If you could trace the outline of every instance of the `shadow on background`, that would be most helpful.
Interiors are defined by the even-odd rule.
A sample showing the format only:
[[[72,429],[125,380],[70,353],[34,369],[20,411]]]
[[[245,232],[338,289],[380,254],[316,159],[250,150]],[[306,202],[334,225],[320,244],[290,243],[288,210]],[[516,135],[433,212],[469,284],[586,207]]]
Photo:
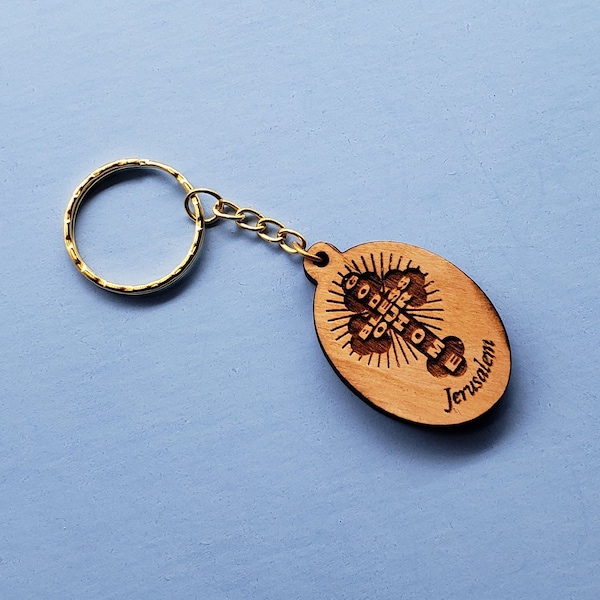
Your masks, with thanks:
[[[518,400],[521,396],[518,370],[513,361],[513,369],[510,382],[505,393],[492,409],[469,423],[447,427],[435,427],[415,424],[398,419],[377,411],[369,421],[369,429],[375,432],[379,441],[402,452],[408,452],[413,455],[421,455],[427,460],[433,459],[437,462],[459,462],[470,456],[481,454],[499,444],[513,433],[517,425],[516,416],[523,413],[518,409]],[[356,418],[364,421],[365,413],[364,404]]]

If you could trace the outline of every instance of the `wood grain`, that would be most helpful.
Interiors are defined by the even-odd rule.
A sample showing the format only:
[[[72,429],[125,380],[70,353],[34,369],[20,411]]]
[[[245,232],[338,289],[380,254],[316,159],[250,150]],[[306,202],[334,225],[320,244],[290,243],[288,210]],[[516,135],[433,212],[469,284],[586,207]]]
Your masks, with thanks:
[[[325,354],[339,376],[361,397],[385,412],[403,419],[429,425],[453,425],[468,422],[488,411],[502,396],[508,383],[511,365],[510,350],[504,327],[493,305],[477,285],[457,267],[439,256],[418,247],[396,242],[373,242],[360,245],[343,252],[324,242],[317,242],[308,251],[326,257],[326,265],[319,265],[306,258],[304,265],[308,278],[315,283],[314,318],[318,338]]]

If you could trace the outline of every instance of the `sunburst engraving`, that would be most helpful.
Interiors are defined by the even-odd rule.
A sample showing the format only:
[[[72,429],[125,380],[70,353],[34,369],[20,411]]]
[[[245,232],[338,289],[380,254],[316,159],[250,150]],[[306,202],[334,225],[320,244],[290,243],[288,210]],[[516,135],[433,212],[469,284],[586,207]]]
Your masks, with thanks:
[[[345,264],[345,272],[339,270],[327,297],[330,331],[336,334],[336,341],[359,361],[378,368],[398,368],[425,359],[427,371],[434,377],[457,376],[464,374],[467,368],[464,344],[459,337],[444,334],[443,299],[433,280],[412,260],[381,252],[378,256],[372,253]]]

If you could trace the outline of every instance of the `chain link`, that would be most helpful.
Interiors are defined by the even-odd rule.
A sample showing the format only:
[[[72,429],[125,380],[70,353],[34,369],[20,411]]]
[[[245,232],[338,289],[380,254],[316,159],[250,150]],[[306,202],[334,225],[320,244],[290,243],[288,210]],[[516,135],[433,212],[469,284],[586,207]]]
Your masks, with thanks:
[[[194,208],[191,202],[193,196],[197,197],[203,193],[211,195],[216,201],[212,208],[212,215],[204,220],[209,227],[222,219],[233,220],[239,227],[256,233],[260,239],[270,243],[278,244],[280,248],[289,254],[298,254],[316,263],[322,262],[323,257],[319,255],[310,253],[306,248],[307,244],[306,239],[297,231],[287,228],[279,221],[270,217],[266,217],[256,210],[248,207],[240,207],[231,201],[224,199],[217,193],[206,188],[194,188],[186,196],[184,204],[187,214],[193,221],[197,219],[194,212]]]

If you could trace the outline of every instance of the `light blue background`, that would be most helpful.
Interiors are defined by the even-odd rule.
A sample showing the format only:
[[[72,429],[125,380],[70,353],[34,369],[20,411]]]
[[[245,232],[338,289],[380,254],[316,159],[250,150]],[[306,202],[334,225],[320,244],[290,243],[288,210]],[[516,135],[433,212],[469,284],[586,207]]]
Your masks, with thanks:
[[[0,21],[0,224],[2,341],[0,371],[0,599],[240,599],[596,599],[600,588],[598,311],[600,94],[600,12],[597,0],[415,1],[84,2],[7,0]],[[78,274],[64,251],[61,216],[75,185],[98,165],[129,155],[172,163],[197,186],[209,186],[302,232],[311,243],[323,239],[342,249],[367,241],[391,239],[426,247],[459,265],[484,288],[502,316],[512,343],[514,366],[509,391],[492,417],[471,428],[439,431],[397,422],[369,408],[339,381],[320,351],[312,324],[312,288],[297,261],[226,223],[208,231],[201,261],[185,284],[158,299],[126,299],[98,290]],[[82,212],[81,245],[94,268],[125,281],[161,274],[178,261],[192,238],[177,186],[161,177],[143,177],[106,190]]]

